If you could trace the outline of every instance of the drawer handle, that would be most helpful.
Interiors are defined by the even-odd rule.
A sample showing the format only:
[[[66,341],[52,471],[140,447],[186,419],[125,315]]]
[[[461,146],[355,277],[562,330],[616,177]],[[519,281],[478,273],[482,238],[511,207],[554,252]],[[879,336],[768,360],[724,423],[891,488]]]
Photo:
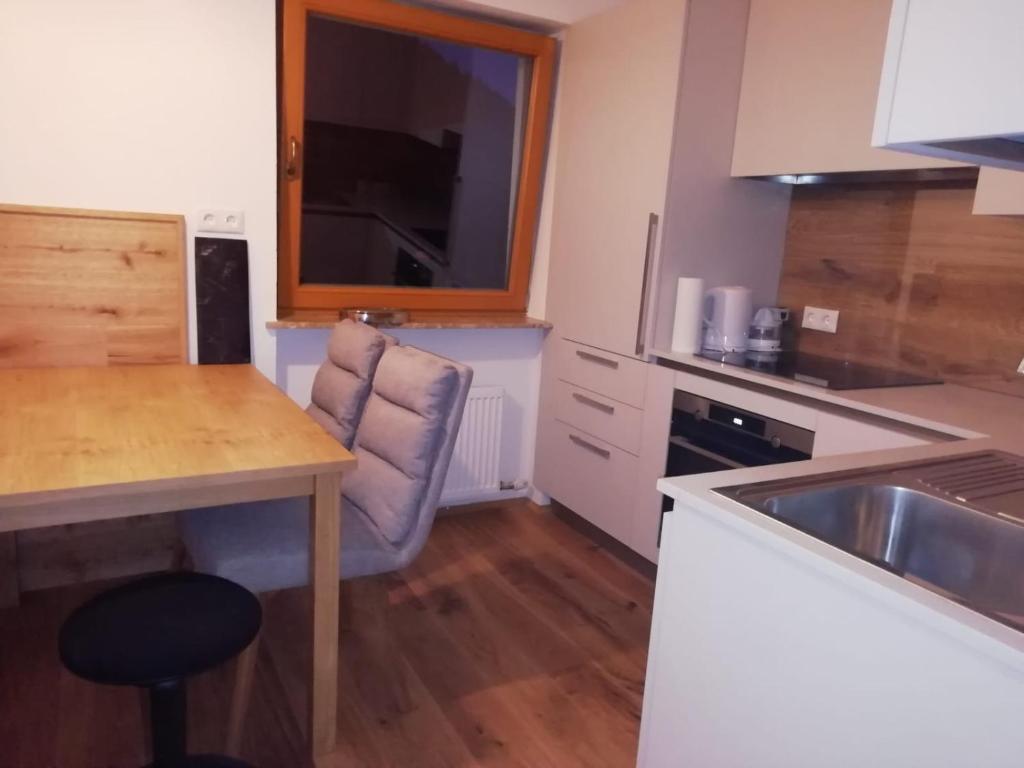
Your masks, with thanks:
[[[613,369],[617,369],[620,365],[617,361],[596,355],[585,351],[577,350],[576,355],[582,359],[591,362]]]
[[[581,438],[576,435],[570,434],[569,437],[573,442],[587,450],[600,456],[605,459],[609,459],[611,455],[610,451],[601,448]]]
[[[574,399],[582,404],[589,406],[610,415],[614,414],[615,409],[614,406],[605,404],[579,393],[573,393],[572,396]]]

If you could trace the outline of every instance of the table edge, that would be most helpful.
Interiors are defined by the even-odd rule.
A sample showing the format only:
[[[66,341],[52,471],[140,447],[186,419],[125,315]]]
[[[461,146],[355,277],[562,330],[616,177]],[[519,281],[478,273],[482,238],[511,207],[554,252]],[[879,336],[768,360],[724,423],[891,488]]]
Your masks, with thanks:
[[[344,474],[356,468],[357,458],[351,454],[349,459],[309,464],[215,473],[131,481],[121,483],[89,485],[5,494],[0,494],[0,512],[8,508],[18,508],[35,505],[129,496],[144,496],[148,493],[158,494],[177,489],[225,486],[293,478],[312,477],[325,474]]]

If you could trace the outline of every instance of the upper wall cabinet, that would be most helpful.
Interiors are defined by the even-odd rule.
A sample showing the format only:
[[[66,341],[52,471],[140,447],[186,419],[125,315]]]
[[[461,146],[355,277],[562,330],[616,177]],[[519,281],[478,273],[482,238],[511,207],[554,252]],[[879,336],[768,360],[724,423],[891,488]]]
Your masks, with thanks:
[[[955,165],[941,160],[872,148],[871,137],[891,4],[891,0],[751,0],[741,94],[732,167],[733,176],[763,176],[931,168]],[[956,100],[949,100],[951,107],[960,107]]]
[[[879,91],[873,144],[931,156],[951,158],[984,165],[1024,169],[1024,37],[1024,3],[1019,0],[894,0],[885,53],[885,63]]]

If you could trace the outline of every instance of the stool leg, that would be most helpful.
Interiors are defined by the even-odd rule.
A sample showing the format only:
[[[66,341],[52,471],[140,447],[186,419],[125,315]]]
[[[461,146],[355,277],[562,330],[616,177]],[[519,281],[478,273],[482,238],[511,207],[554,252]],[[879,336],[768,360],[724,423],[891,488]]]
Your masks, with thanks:
[[[149,688],[153,760],[153,768],[180,768],[186,756],[186,692],[184,680],[178,679],[155,684]]]

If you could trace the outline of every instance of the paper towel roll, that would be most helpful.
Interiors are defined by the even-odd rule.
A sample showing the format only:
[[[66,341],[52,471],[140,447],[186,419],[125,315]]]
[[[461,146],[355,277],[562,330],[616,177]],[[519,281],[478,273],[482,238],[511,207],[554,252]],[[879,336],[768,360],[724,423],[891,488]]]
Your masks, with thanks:
[[[672,350],[676,352],[689,353],[700,352],[701,344],[704,291],[704,280],[699,278],[682,277],[678,279],[672,340]]]

